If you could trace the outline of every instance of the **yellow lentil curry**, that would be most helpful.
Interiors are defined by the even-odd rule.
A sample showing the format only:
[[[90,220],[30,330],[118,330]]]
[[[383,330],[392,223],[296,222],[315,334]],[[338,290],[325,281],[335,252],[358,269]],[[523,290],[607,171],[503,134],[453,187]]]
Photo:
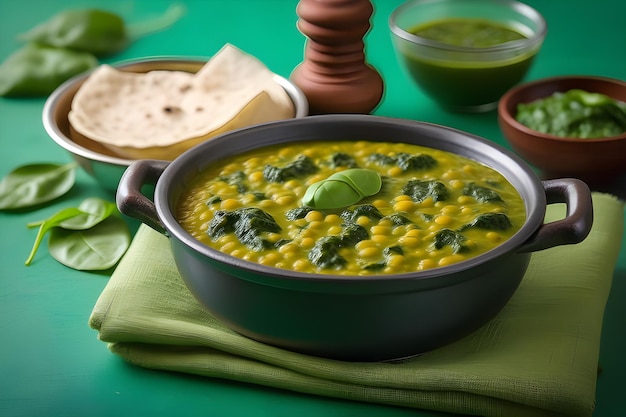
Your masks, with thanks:
[[[483,164],[445,151],[404,143],[319,141],[267,147],[232,157],[212,165],[198,175],[181,195],[176,214],[181,225],[198,240],[225,253],[257,263],[295,271],[349,275],[365,275],[415,272],[456,263],[488,251],[513,235],[525,221],[525,208],[519,193],[501,174]],[[351,199],[345,207],[318,209],[315,204],[304,205],[303,201],[306,191],[337,172],[372,170],[380,176],[380,189],[371,195]],[[332,184],[326,189],[327,195],[350,195],[350,184]],[[319,193],[319,202],[325,197]]]

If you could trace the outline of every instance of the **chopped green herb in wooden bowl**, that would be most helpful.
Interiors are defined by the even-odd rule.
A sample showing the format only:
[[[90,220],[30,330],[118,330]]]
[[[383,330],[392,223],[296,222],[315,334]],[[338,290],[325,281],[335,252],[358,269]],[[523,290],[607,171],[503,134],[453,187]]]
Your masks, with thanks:
[[[529,103],[519,103],[515,119],[527,127],[540,132],[564,137],[587,138],[600,138],[616,136],[626,132],[626,102],[620,101],[603,94],[590,92],[578,89],[572,89],[565,92],[556,92],[549,96]]]
[[[626,81],[594,76],[563,76],[547,78],[523,84],[508,91],[501,99],[498,109],[500,128],[513,150],[541,171],[543,178],[554,178],[573,177],[581,179],[593,186],[607,185],[626,172]]]

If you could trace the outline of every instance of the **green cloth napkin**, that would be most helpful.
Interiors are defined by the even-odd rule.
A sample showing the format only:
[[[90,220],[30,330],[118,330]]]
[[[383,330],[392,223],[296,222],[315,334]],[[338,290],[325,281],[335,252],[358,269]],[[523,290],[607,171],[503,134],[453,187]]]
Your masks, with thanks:
[[[131,363],[144,367],[240,381],[330,397],[482,416],[591,416],[594,408],[599,348],[603,315],[622,238],[624,219],[624,204],[611,195],[594,193],[594,224],[590,236],[580,244],[556,247],[533,253],[529,268],[517,292],[497,317],[471,335],[457,342],[405,361],[392,363],[350,363],[308,356],[265,345],[234,333],[202,309],[183,284],[173,262],[168,239],[145,226],[141,226],[131,246],[95,305],[89,323],[111,350]],[[565,216],[564,204],[548,206],[547,220]]]

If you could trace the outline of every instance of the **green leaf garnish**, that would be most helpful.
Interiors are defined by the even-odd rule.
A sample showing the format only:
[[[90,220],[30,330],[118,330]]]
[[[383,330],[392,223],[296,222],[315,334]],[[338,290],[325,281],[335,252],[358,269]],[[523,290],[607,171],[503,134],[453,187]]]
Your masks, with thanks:
[[[382,180],[380,176],[377,172],[372,170],[355,168],[342,171],[333,174],[326,179],[312,184],[306,191],[302,200],[304,205],[318,209],[335,209],[349,206],[358,202],[364,198],[378,193],[382,186]]]

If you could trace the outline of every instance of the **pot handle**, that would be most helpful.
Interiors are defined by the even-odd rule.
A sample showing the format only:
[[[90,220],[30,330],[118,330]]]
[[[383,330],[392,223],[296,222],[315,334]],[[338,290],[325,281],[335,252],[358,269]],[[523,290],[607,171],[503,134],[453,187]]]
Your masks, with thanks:
[[[122,176],[119,183],[116,195],[116,203],[119,210],[124,214],[139,220],[163,235],[168,236],[166,229],[158,216],[154,202],[144,195],[141,191],[143,186],[148,184],[155,185],[160,176],[170,163],[166,161],[156,160],[139,160],[131,164],[126,170]]]
[[[542,181],[548,204],[559,203],[565,203],[567,207],[564,219],[541,225],[535,234],[528,239],[518,250],[518,252],[527,252],[538,251],[561,245],[578,243],[585,239],[591,230],[593,219],[593,207],[590,189],[583,181],[571,178]]]

